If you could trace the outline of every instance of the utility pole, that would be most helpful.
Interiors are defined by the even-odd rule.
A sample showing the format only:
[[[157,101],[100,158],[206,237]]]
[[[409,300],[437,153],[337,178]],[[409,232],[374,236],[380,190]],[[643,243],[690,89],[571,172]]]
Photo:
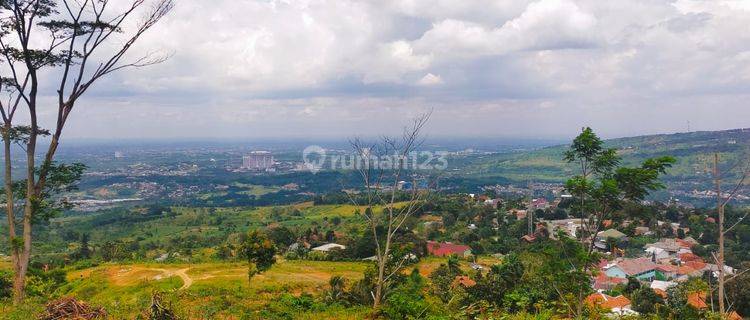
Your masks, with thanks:
[[[718,289],[719,311],[722,318],[725,314],[724,287],[724,206],[724,202],[722,198],[721,179],[719,169],[718,167],[719,157],[718,153],[714,153],[714,174],[717,197],[717,206],[719,229],[719,253],[717,261],[719,277],[718,282]]]
[[[528,235],[532,235],[534,231],[533,228],[533,220],[534,210],[533,203],[534,191],[532,182],[529,179],[528,184],[528,188],[530,191],[529,201],[529,205],[527,207],[528,232]]]

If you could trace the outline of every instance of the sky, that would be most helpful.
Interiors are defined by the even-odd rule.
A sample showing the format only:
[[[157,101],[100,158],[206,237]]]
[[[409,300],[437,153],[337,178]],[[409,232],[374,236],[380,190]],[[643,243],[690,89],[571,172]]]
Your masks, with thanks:
[[[71,116],[67,139],[324,138],[394,134],[418,114],[432,112],[426,133],[435,137],[493,137],[562,139],[574,136],[585,125],[606,137],[750,127],[750,1],[574,0],[375,0],[371,1],[323,0],[177,0],[174,11],[144,36],[131,53],[133,57],[146,52],[169,53],[171,59],[153,67],[123,70],[101,82],[81,100]],[[52,109],[42,115],[51,121]]]

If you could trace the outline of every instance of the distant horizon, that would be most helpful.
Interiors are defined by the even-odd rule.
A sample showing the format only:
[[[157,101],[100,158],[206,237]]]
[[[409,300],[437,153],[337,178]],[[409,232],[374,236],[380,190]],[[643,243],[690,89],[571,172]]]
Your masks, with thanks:
[[[125,138],[90,138],[72,137],[63,139],[62,144],[90,145],[103,144],[111,145],[119,143],[124,145],[143,144],[149,145],[167,143],[225,143],[229,144],[244,143],[282,143],[286,142],[305,143],[319,142],[324,143],[345,143],[351,138],[358,137],[370,140],[376,140],[384,135],[354,136],[334,137],[330,136],[318,137],[285,136],[279,137],[243,137],[239,136],[231,137],[213,137],[209,136],[203,137]],[[478,136],[444,136],[425,134],[427,144],[451,142],[467,142],[471,141],[508,143],[523,142],[568,142],[576,135],[555,137],[537,136],[494,136],[488,135]],[[750,126],[716,130],[670,131],[648,133],[633,135],[610,136],[597,133],[602,139],[610,140],[646,136],[681,134],[708,132],[719,132],[739,130],[750,130]],[[596,127],[591,128],[597,132]]]

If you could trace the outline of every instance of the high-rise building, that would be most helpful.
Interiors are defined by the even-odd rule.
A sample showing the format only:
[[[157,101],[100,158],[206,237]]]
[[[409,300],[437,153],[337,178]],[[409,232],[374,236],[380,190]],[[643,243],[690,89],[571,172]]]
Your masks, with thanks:
[[[253,151],[247,155],[243,156],[243,163],[242,168],[246,169],[255,170],[267,170],[273,168],[275,161],[274,157],[270,152],[266,151]]]

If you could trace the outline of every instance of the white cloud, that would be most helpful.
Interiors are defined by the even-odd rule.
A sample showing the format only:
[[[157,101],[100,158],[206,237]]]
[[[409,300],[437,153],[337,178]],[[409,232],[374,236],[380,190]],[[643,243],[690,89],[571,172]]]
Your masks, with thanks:
[[[417,82],[418,85],[425,86],[432,86],[442,84],[444,83],[442,79],[439,75],[435,75],[431,73],[428,73]]]
[[[168,123],[145,127],[132,135],[173,130],[176,135],[193,133],[181,131],[190,126],[236,129],[204,130],[205,134],[233,135],[240,124],[263,128],[262,133],[289,134],[288,125],[294,125],[295,132],[333,135],[363,128],[363,124],[385,127],[402,120],[404,111],[435,107],[435,119],[447,119],[439,125],[457,129],[456,134],[566,134],[577,129],[583,121],[597,121],[607,131],[630,134],[633,126],[622,126],[623,117],[643,124],[640,132],[682,128],[688,117],[698,128],[704,121],[706,129],[720,127],[719,122],[697,115],[720,100],[724,110],[747,110],[743,97],[750,87],[750,33],[742,32],[750,22],[750,8],[738,1],[564,0],[364,0],[285,0],[181,0],[172,15],[148,34],[136,48],[140,53],[159,49],[176,53],[169,62],[150,68],[126,71],[98,86],[94,96],[84,97],[85,105],[108,105],[135,110],[136,121]],[[103,123],[100,130],[91,126],[75,129],[76,135],[106,135],[107,129],[125,136],[133,124],[117,129],[122,118],[101,108],[80,112]],[[497,118],[546,124],[545,128],[497,126]],[[735,116],[725,126],[749,126]],[[467,125],[452,125],[446,120],[467,118]],[[254,129],[242,134],[258,135]],[[675,117],[678,104],[683,112]],[[653,118],[662,122],[651,126]]]

